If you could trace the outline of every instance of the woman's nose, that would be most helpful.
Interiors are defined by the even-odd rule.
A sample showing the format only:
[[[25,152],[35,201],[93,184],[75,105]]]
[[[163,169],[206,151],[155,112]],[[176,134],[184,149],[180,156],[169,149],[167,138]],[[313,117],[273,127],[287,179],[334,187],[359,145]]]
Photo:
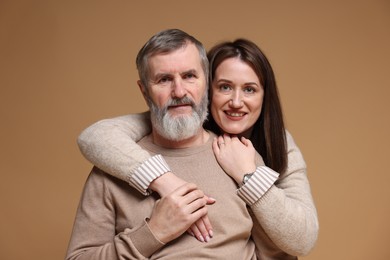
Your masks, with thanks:
[[[231,98],[230,102],[229,102],[232,107],[237,108],[242,107],[243,105],[242,98],[239,92],[238,93],[237,91],[233,93]]]

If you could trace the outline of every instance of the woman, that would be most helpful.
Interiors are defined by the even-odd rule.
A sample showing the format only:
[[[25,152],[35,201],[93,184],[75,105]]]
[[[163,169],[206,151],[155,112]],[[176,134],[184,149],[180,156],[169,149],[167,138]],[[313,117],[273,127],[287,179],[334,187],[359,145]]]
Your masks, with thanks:
[[[226,173],[236,181],[238,188],[237,193],[247,204],[253,220],[253,224],[261,226],[262,234],[252,232],[252,237],[256,244],[258,258],[289,259],[293,256],[307,254],[313,247],[317,239],[318,227],[317,213],[313,202],[306,173],[306,166],[302,156],[292,137],[285,129],[273,71],[266,57],[254,43],[244,39],[240,39],[233,42],[225,42],[217,45],[209,51],[208,56],[210,63],[210,116],[204,127],[220,135],[213,143],[213,149],[217,159]],[[156,160],[129,139],[137,141],[150,132],[148,113],[135,115],[130,115],[101,121],[91,126],[81,134],[78,141],[81,150],[87,159],[105,171],[127,182],[145,195],[149,194],[149,188],[158,192],[161,196],[173,189],[162,180],[166,178],[176,179],[176,183],[185,182],[171,173],[160,157]],[[260,154],[266,166],[255,166],[255,151]],[[143,169],[156,169],[152,176],[144,176]],[[155,167],[150,167],[150,163],[154,163]]]

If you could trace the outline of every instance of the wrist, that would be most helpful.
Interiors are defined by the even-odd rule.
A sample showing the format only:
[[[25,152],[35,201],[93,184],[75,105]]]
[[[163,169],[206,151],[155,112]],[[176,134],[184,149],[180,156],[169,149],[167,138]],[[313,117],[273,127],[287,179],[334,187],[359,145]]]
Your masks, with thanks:
[[[152,181],[149,187],[152,190],[156,192],[162,197],[170,193],[174,190],[179,186],[180,186],[186,182],[181,179],[171,172],[167,172],[159,177]]]
[[[243,178],[242,179],[241,185],[239,186],[242,186],[246,184],[252,176],[254,173],[255,172],[250,172],[252,173],[248,173],[244,174]]]
[[[249,174],[253,174],[256,170],[256,166],[254,164],[254,166],[243,168],[239,171],[239,174],[236,174],[234,178],[237,183],[240,187],[241,186],[245,183],[242,182],[245,182],[246,182],[249,176]],[[246,180],[244,181],[244,177]]]

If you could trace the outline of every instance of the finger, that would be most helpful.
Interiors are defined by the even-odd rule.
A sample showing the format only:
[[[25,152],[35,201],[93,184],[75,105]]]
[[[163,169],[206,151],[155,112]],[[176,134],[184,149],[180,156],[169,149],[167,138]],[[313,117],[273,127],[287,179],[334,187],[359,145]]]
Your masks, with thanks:
[[[242,143],[238,137],[236,136],[235,136],[231,138],[231,142],[234,143],[242,144],[240,143]]]
[[[220,149],[225,143],[224,138],[224,137],[225,136],[218,136],[218,145]]]
[[[207,200],[203,197],[198,199],[197,199],[188,203],[186,207],[185,208],[186,211],[191,214],[196,212],[203,208],[207,205]],[[201,216],[197,217],[200,218]]]
[[[207,201],[207,203],[206,201],[207,205],[211,205],[215,203],[216,201],[216,199],[211,197],[207,195],[205,195],[205,197]]]
[[[180,186],[172,192],[172,195],[183,196],[184,196],[192,191],[197,189],[197,188],[196,184],[192,183],[186,183]]]
[[[214,154],[217,156],[219,155],[220,149],[218,143],[218,138],[215,137],[213,141],[212,147],[213,149]]]
[[[223,136],[224,143],[227,145],[230,145],[232,140],[233,139],[229,136],[231,135],[225,134]]]
[[[197,200],[202,199],[205,203],[205,204],[207,203],[207,199],[206,199],[204,194],[202,190],[197,189],[192,191],[191,191],[183,196],[182,197],[183,200],[181,201],[185,204],[189,204]]]
[[[252,142],[248,139],[244,137],[241,137],[241,141],[245,146],[249,147],[253,147],[253,146]]]
[[[213,231],[211,223],[209,219],[208,215],[204,215],[206,216],[202,217],[202,220],[204,227],[205,225],[205,229],[207,230],[207,233],[210,238],[213,237]]]
[[[199,230],[194,223],[200,219],[201,218],[208,214],[208,211],[206,206],[202,207],[188,215],[187,219],[188,221],[188,223],[192,223],[192,226],[189,225],[190,232],[189,230],[186,231],[197,238],[198,240],[203,242],[205,240],[200,231]],[[195,227],[193,226],[195,225]],[[212,234],[212,231],[211,232]]]
[[[241,142],[246,146],[248,146],[248,139],[244,138],[246,137],[241,137]]]
[[[188,234],[194,237],[195,237],[195,235],[193,231],[192,230],[192,225],[187,231]]]
[[[199,241],[204,242],[205,242],[205,239],[199,229],[196,223],[198,222],[195,222],[195,223],[191,225],[190,229],[196,239],[197,238]]]
[[[208,230],[205,225],[204,221],[203,221],[206,216],[204,216],[195,222],[195,224],[197,227],[201,235],[200,238],[201,241],[208,242],[210,241],[210,238]]]

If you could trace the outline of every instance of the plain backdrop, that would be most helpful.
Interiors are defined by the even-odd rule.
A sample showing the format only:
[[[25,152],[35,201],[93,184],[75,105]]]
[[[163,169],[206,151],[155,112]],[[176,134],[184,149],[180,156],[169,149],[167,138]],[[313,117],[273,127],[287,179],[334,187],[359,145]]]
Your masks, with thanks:
[[[203,42],[207,49],[221,41],[244,37],[253,40],[264,50],[275,70],[287,126],[301,149],[308,166],[308,174],[319,215],[320,225],[319,239],[313,251],[301,259],[320,260],[370,259],[381,260],[390,259],[388,244],[390,240],[389,136],[390,60],[390,2],[385,0],[271,1],[228,1],[224,0],[202,1],[141,1],[119,0],[108,1],[0,0],[0,170],[0,260],[23,259],[51,260],[64,258],[82,188],[92,165],[81,156],[76,143],[77,136],[87,126],[100,119],[131,113],[145,111],[146,107],[136,84],[138,78],[135,66],[135,57],[139,49],[154,33],[166,28],[179,28],[193,35]]]

